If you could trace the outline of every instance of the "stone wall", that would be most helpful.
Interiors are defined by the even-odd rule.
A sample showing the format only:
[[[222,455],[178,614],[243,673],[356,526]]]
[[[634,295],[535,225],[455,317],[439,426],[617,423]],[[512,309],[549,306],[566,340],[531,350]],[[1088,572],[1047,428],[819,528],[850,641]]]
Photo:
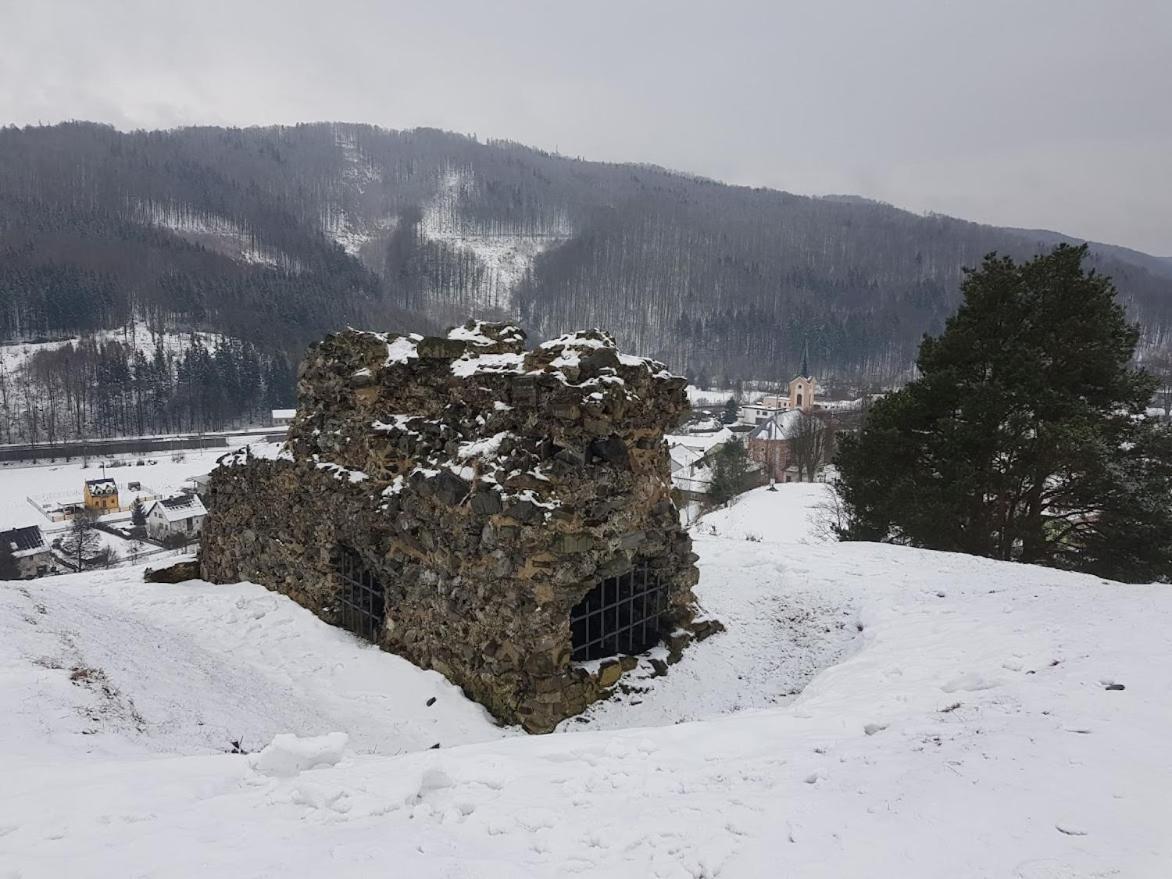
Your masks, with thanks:
[[[299,407],[284,451],[270,460],[246,451],[227,456],[210,478],[202,552],[202,575],[215,583],[249,579],[286,594],[330,621],[339,618],[339,550],[352,549],[386,589],[386,622],[376,641],[420,666],[441,671],[501,720],[544,732],[601,696],[629,661],[606,663],[592,673],[571,661],[570,610],[600,581],[646,561],[667,591],[666,635],[677,652],[694,631],[692,587],[697,579],[694,554],[670,496],[670,468],[663,435],[688,409],[683,382],[654,361],[618,354],[609,335],[596,331],[573,334],[526,351],[523,332],[511,325],[474,322],[437,339],[346,330],[313,346],[299,372]]]

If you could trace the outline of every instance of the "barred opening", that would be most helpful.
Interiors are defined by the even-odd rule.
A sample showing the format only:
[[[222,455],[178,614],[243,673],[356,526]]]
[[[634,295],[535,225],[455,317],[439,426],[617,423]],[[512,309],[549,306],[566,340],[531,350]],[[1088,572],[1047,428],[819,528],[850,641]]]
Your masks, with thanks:
[[[662,618],[665,611],[665,595],[657,577],[644,560],[624,574],[603,580],[571,610],[572,660],[579,661],[598,659],[621,654],[638,654],[654,646],[662,639]]]
[[[337,604],[339,625],[359,636],[376,642],[382,631],[385,619],[385,597],[383,585],[366,566],[358,552],[348,547],[338,548],[337,568],[342,587],[338,594]]]

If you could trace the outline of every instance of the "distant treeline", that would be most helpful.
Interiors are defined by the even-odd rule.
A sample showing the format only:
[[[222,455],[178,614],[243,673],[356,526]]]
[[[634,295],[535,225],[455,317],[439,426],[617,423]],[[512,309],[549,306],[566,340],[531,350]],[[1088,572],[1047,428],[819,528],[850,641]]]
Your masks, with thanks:
[[[281,357],[264,354],[250,343],[224,339],[212,352],[195,336],[181,354],[168,353],[160,343],[150,355],[121,342],[86,339],[39,351],[19,368],[9,372],[0,360],[0,438],[4,442],[53,443],[72,439],[223,430],[242,425],[267,423],[269,409],[289,405],[293,395],[291,366]]]

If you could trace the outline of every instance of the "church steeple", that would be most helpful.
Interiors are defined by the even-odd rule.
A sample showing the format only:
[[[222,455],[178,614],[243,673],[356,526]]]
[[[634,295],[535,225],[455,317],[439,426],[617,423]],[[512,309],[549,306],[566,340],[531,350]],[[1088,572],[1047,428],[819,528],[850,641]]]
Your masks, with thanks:
[[[810,373],[809,360],[808,339],[803,344],[800,372],[796,377],[789,382],[789,409],[795,409],[807,412],[812,410],[815,402],[816,382]]]

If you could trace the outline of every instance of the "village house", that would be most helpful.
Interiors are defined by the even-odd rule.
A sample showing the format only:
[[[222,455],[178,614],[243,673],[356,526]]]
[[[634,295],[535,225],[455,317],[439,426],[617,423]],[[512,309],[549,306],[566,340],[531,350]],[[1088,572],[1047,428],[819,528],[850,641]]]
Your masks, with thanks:
[[[104,477],[98,479],[86,480],[84,485],[83,500],[85,508],[100,515],[111,512],[116,512],[120,510],[118,486],[113,478]]]
[[[755,426],[761,425],[788,410],[790,406],[790,400],[788,396],[768,395],[752,403],[743,404],[738,411],[739,423]]]
[[[734,433],[725,426],[716,431],[705,433],[668,435],[664,437],[668,446],[673,488],[681,494],[683,500],[702,501],[708,493],[712,476],[709,456],[734,437]]]
[[[818,480],[833,451],[834,427],[829,415],[790,410],[755,429],[749,436],[747,447],[749,459],[764,467],[766,476],[773,482],[792,482],[804,479]],[[805,473],[800,458],[804,454],[808,460]]]
[[[198,536],[203,526],[206,510],[200,498],[193,494],[185,494],[174,497],[158,500],[152,503],[146,510],[147,533],[150,538],[161,542],[175,535],[191,538]]]
[[[738,418],[741,423],[758,427],[774,420],[779,416],[787,412],[797,410],[809,412],[815,408],[815,399],[817,387],[816,381],[811,375],[808,363],[808,353],[804,350],[799,374],[789,381],[786,395],[768,395],[755,402],[742,405],[738,411]]]
[[[275,427],[288,427],[292,422],[296,414],[296,409],[273,409],[271,412],[271,425]]]
[[[39,526],[27,526],[0,532],[0,542],[8,545],[16,562],[22,579],[30,579],[57,573],[59,568],[50,548],[45,542]]]
[[[798,410],[787,410],[757,427],[749,436],[747,448],[749,458],[763,466],[769,479],[776,482],[789,482],[798,480],[798,469],[794,463],[791,442],[795,436],[803,414]]]
[[[820,423],[813,429],[803,416],[809,416],[814,410],[817,382],[810,374],[807,354],[803,354],[800,374],[788,383],[788,396],[784,398],[774,398],[779,404],[784,403],[781,409],[765,420],[759,422],[748,438],[747,447],[749,458],[763,466],[769,479],[776,482],[787,482],[798,481],[801,477],[801,470],[796,461],[794,451],[794,441],[802,430],[828,430],[828,426]]]

